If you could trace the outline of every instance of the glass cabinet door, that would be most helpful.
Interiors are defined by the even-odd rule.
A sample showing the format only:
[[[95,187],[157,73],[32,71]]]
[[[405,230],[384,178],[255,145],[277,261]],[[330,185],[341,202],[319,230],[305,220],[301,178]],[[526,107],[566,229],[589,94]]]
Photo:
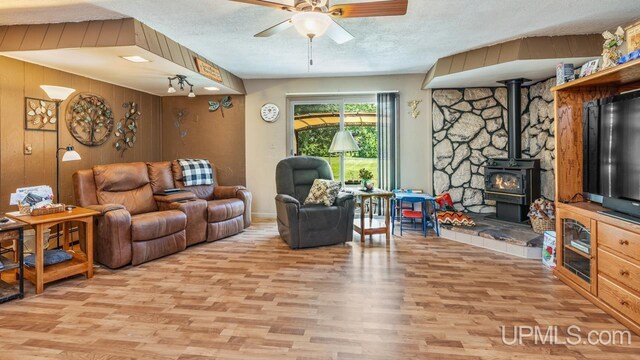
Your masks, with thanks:
[[[560,233],[562,248],[562,254],[561,265],[564,270],[573,275],[576,283],[587,289],[591,289],[593,271],[592,256],[591,231],[590,220],[579,215],[564,211],[558,213],[560,221]]]
[[[564,245],[566,250],[563,260],[563,266],[571,271],[579,277],[589,283],[591,282],[590,275],[590,251],[591,247],[590,232],[588,228],[577,220],[571,219],[562,219],[562,228]]]

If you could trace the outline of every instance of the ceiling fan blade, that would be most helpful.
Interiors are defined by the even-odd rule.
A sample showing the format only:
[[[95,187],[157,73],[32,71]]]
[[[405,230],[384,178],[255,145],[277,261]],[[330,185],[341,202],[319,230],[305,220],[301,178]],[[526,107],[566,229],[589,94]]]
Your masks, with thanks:
[[[342,44],[354,39],[354,36],[351,34],[340,25],[336,22],[334,20],[327,30],[326,35],[336,42],[338,44]]]
[[[294,7],[288,5],[270,1],[262,0],[229,0],[231,1],[255,5],[262,6],[279,9],[289,11],[295,11]]]
[[[361,3],[331,5],[329,12],[332,16],[340,18],[372,17],[379,16],[396,16],[405,15],[407,11],[408,0],[389,0],[385,1],[381,1]]]
[[[254,37],[269,37],[283,31],[288,29],[293,26],[293,25],[290,19],[288,19],[261,32],[254,35]]]

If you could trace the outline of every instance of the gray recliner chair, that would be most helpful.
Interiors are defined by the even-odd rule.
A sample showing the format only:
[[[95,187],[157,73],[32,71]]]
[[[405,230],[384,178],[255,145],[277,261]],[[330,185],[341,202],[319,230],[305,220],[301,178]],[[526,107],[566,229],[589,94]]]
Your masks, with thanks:
[[[280,235],[290,248],[294,249],[333,245],[353,240],[354,203],[353,195],[341,192],[332,206],[316,205],[303,205],[315,179],[323,179],[332,180],[333,176],[330,166],[323,158],[301,156],[288,158],[279,162],[276,169],[276,183],[278,196],[276,196],[277,222]]]

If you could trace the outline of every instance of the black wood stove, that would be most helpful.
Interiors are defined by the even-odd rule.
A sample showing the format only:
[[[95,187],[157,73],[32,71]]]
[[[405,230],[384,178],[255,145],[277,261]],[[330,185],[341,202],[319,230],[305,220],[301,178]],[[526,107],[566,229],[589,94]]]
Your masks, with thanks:
[[[487,199],[496,201],[496,215],[498,219],[516,222],[522,222],[526,220],[529,206],[532,202],[540,196],[540,160],[536,159],[489,159],[485,168],[485,194]]]
[[[504,81],[507,87],[508,117],[508,159],[488,159],[484,168],[485,174],[485,199],[496,201],[496,215],[498,219],[516,222],[522,222],[526,220],[529,206],[534,200],[540,197],[540,159],[521,159],[521,85],[527,79],[515,79]]]

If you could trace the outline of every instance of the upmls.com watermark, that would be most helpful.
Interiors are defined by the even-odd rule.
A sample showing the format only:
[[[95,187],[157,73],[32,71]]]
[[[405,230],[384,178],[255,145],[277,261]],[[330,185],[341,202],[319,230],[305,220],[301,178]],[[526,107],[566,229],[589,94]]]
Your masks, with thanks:
[[[512,327],[500,326],[501,337],[502,343],[509,346],[522,345],[526,342],[533,341],[535,344],[546,345],[627,345],[631,344],[631,332],[627,330],[602,330],[600,331],[592,330],[585,334],[582,332],[580,327],[576,325],[571,325],[565,329],[561,329],[557,326],[514,326]]]

